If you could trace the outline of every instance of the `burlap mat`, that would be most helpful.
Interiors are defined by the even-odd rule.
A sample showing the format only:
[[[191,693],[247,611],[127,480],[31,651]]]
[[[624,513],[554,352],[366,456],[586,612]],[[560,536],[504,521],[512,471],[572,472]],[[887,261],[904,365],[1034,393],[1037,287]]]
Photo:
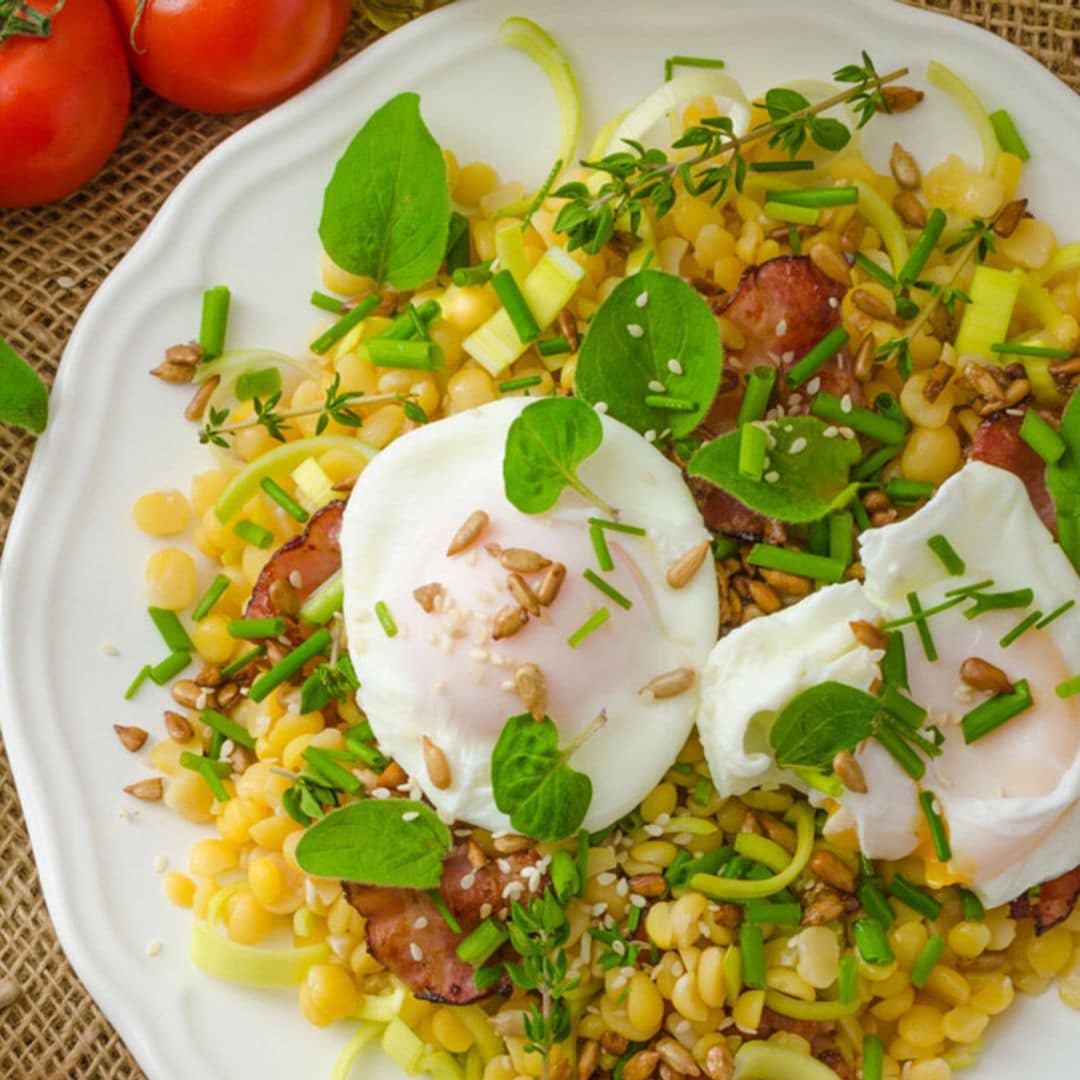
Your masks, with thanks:
[[[139,90],[123,144],[103,174],[91,186],[58,205],[36,210],[0,212],[0,333],[50,380],[74,323],[95,289],[138,237],[178,181],[211,148],[250,119],[200,116],[177,109]],[[7,759],[0,744],[0,978],[11,977],[21,986],[23,996],[0,1012],[0,1078],[123,1080],[144,1075],[76,977],[56,940],[42,896]],[[905,0],[915,6],[945,11],[996,32],[1024,49],[1080,91],[1080,11],[1075,0]],[[32,440],[0,426],[0,547],[3,541],[32,449]],[[356,19],[338,60],[360,51],[376,34]]]

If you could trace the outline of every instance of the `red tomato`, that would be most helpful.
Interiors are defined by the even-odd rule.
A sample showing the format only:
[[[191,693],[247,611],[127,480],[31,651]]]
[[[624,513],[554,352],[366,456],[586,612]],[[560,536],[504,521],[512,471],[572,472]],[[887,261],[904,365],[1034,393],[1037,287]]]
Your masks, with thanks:
[[[52,19],[48,37],[19,34],[0,41],[0,208],[31,206],[56,200],[74,191],[97,173],[111,155],[122,135],[130,107],[131,81],[120,30],[105,0],[70,0]],[[28,20],[37,12],[48,13],[55,7],[55,0],[27,0]]]
[[[351,11],[351,0],[148,0],[135,28],[135,49],[128,54],[141,80],[154,92],[176,104],[201,112],[231,113],[257,109],[283,99],[310,83],[331,59],[343,38]],[[130,28],[136,20],[138,0],[110,0],[122,23]]]

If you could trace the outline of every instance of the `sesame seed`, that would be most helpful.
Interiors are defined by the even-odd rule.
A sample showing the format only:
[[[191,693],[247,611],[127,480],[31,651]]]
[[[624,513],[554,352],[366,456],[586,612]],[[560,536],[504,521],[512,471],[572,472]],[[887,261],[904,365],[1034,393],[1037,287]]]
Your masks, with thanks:
[[[611,948],[613,952],[620,957],[626,955],[626,948],[625,943],[619,940],[616,940],[611,943]]]
[[[824,438],[835,438],[839,433],[839,429],[834,426],[829,426],[824,430],[823,435]]]
[[[654,393],[660,394],[665,393],[666,389],[665,385],[661,381],[653,379],[649,382],[648,389]]]
[[[597,883],[602,886],[608,886],[613,884],[616,880],[616,874],[609,872],[601,872],[597,877]]]
[[[684,371],[682,364],[677,358],[672,358],[668,360],[667,365],[668,370],[674,374],[678,375],[682,375]]]
[[[169,860],[163,855],[159,855],[154,856],[153,865],[153,869],[154,873],[159,874],[163,873],[169,864]]]
[[[68,289],[73,287],[77,284],[76,279],[68,275],[61,275],[56,278],[56,284],[61,288]]]
[[[111,657],[120,656],[120,650],[116,645],[109,642],[103,642],[101,646],[101,651],[103,655]]]
[[[303,575],[297,569],[290,572],[288,580],[290,585],[294,588],[302,588],[304,583]]]
[[[829,307],[836,310],[839,306],[839,302],[838,298],[834,297],[829,297],[828,302]]]
[[[617,882],[615,888],[616,894],[624,898],[629,892],[629,886],[627,880],[624,878],[620,878]]]
[[[597,413],[604,414],[608,413],[608,403],[601,401],[594,404],[594,409]]]
[[[779,479],[779,472],[772,470],[764,474],[764,480],[768,483],[776,483]]]
[[[426,916],[420,916],[413,921],[413,928],[416,930],[423,930],[430,924]]]
[[[463,890],[470,890],[476,885],[476,877],[475,873],[466,873],[460,880],[460,885]]]
[[[592,905],[591,912],[592,916],[598,918],[604,915],[607,911],[608,906],[606,902],[600,902]]]
[[[672,842],[678,846],[685,846],[689,844],[693,838],[691,833],[680,832],[672,837]]]
[[[853,405],[850,393],[845,393],[840,402],[840,411],[846,414],[852,412]]]
[[[657,432],[653,429],[649,429],[644,433],[644,437],[648,443],[653,443],[656,441],[657,436]]]
[[[629,335],[635,339],[639,339],[643,337],[645,332],[643,327],[639,324],[629,323],[626,328]]]
[[[501,873],[508,874],[512,872],[512,866],[509,860],[505,858],[500,858],[497,862],[497,866]]]
[[[647,304],[649,299],[649,295],[647,291],[644,291],[636,298],[635,303],[638,308],[644,308]]]
[[[409,811],[402,814],[402,820],[406,822],[413,822],[419,818],[419,811]]]
[[[391,797],[391,793],[388,788],[380,786],[372,790],[371,795],[374,799],[387,799]]]
[[[814,376],[806,385],[806,392],[812,396],[817,394],[821,387],[821,380],[819,376]]]
[[[805,450],[808,444],[806,438],[801,436],[792,441],[788,453],[794,455],[798,454]]]
[[[645,908],[647,904],[646,898],[637,894],[630,895],[630,904],[635,907],[640,908]]]
[[[149,957],[157,957],[163,950],[164,946],[160,939],[154,938],[148,943],[146,952]]]
[[[775,326],[775,333],[777,337],[782,337],[786,335],[788,331],[788,323],[786,319],[780,319]]]
[[[662,827],[669,824],[671,820],[670,814],[666,813],[660,813],[654,820],[654,824]]]
[[[802,395],[798,393],[791,393],[788,398],[788,407],[792,409],[796,408],[802,404]]]
[[[501,898],[506,899],[513,901],[519,900],[524,891],[524,886],[519,882],[514,881],[507,884],[502,891]]]
[[[418,963],[422,961],[424,957],[424,953],[421,947],[414,942],[410,944],[409,949],[410,955],[414,961]]]
[[[663,829],[661,826],[654,824],[648,824],[644,826],[643,831],[648,835],[652,837],[660,837],[663,833]]]
[[[857,436],[852,428],[845,426],[841,426],[838,430],[842,437],[849,440],[853,439]]]

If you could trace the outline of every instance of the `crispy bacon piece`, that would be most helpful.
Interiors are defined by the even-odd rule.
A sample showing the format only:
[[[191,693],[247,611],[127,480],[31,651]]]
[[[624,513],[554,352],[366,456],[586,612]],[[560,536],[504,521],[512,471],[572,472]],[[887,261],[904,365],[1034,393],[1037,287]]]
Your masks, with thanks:
[[[1057,537],[1057,526],[1055,506],[1046,484],[1045,461],[1019,435],[1022,417],[998,413],[981,423],[973,436],[969,454],[971,459],[985,462],[1012,472],[1024,482],[1033,505],[1042,521],[1053,534]]]
[[[786,531],[782,523],[764,516],[752,510],[731,495],[700,478],[688,478],[688,483],[697,500],[707,526],[715,532],[750,542],[764,541],[781,545],[786,539]]]
[[[1042,885],[1037,900],[1032,900],[1027,894],[1011,902],[1010,909],[1013,918],[1034,918],[1036,935],[1044,933],[1067,919],[1071,914],[1080,896],[1080,865],[1055,879]]]
[[[503,893],[507,885],[515,881],[525,886],[524,899],[531,895],[521,871],[536,864],[541,856],[534,849],[502,857],[474,870],[469,861],[467,844],[459,844],[448,854],[438,894],[459,923],[463,934],[454,934],[427,893],[409,889],[345,883],[346,899],[365,916],[368,945],[372,955],[406,983],[420,998],[452,1004],[468,1004],[490,994],[491,990],[481,991],[474,985],[474,969],[456,956],[456,947],[483,919],[481,909],[496,911],[509,904]],[[500,864],[510,866],[508,871],[500,870]],[[496,987],[502,993],[507,987]]]
[[[246,610],[247,618],[283,616],[286,620],[287,635],[296,641],[304,637],[311,631],[289,614],[280,610],[271,595],[275,582],[289,583],[300,604],[341,567],[340,531],[346,501],[337,500],[328,504],[313,515],[302,533],[279,548],[265,565],[256,582]]]

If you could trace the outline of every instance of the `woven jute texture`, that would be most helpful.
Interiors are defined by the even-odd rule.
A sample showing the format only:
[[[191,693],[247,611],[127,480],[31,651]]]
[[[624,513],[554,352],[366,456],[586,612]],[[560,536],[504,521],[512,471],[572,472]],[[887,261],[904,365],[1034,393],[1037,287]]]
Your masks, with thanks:
[[[187,114],[138,89],[124,142],[104,172],[87,188],[59,204],[41,209],[0,213],[0,333],[50,381],[73,325],[95,289],[139,236],[176,184],[210,149],[249,120]],[[0,1080],[59,1080],[63,1078],[118,1080],[144,1075],[76,977],[58,945],[42,896],[6,755],[0,748],[0,979],[11,978],[23,991],[13,1004],[0,1008]],[[942,11],[991,30],[1025,49],[1075,89],[1080,90],[1080,0],[906,0],[915,6]],[[32,449],[32,440],[0,426],[0,540],[2,544]],[[357,18],[338,57],[339,61],[363,48],[375,34]]]

